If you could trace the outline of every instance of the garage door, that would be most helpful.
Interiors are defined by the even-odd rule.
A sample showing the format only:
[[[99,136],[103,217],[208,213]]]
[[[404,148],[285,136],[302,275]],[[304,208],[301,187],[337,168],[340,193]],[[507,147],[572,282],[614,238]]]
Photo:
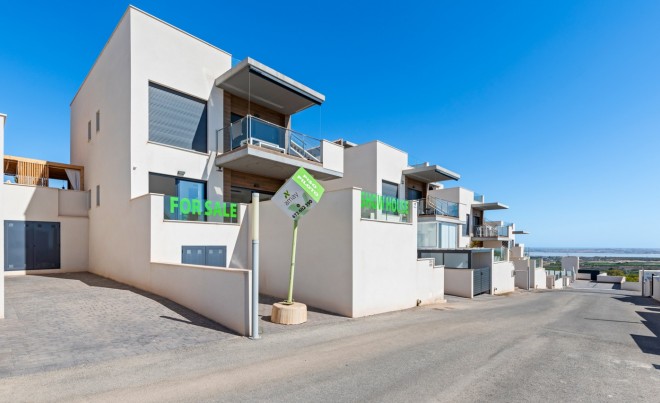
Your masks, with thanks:
[[[5,221],[4,228],[5,243],[4,247],[5,259],[5,270],[10,271],[23,270],[60,269],[60,222],[14,221]]]
[[[490,293],[491,281],[491,268],[482,268],[478,269],[473,269],[473,294],[474,296],[485,293]]]

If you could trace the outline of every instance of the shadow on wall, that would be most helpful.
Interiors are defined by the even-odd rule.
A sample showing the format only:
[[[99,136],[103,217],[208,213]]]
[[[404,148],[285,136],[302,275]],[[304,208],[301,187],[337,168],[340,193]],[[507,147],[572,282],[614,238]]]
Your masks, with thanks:
[[[234,335],[239,334],[211,320],[168,299],[115,281],[86,272],[71,272],[73,273],[51,274],[45,276],[79,281],[91,287],[98,287],[129,291],[154,301],[186,319],[183,319],[161,315],[160,318],[184,323]]]
[[[240,223],[239,233],[238,233],[231,258],[226,267],[237,268],[241,268],[245,269],[249,268],[249,263],[251,260],[249,253],[251,253],[251,248],[249,236],[249,222],[248,217],[249,211],[249,207],[248,207],[242,217]],[[240,243],[244,245],[244,248],[239,247]]]
[[[634,296],[628,296],[617,298],[619,301],[631,303],[643,308],[643,310],[637,312],[643,320],[643,324],[653,333],[653,336],[648,336],[632,334],[630,335],[637,344],[641,351],[647,354],[651,354],[660,355],[660,303],[648,297]]]

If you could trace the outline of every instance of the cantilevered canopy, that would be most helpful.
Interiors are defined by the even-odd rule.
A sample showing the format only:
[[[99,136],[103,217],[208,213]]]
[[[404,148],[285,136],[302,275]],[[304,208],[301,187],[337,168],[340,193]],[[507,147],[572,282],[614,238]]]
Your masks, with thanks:
[[[473,203],[472,208],[478,210],[495,210],[506,209],[510,208],[508,206],[498,202],[491,202],[489,203],[474,204]]]
[[[325,96],[282,74],[273,69],[250,58],[246,58],[216,79],[215,85],[230,93],[286,115],[294,114],[309,107],[322,104],[325,100]]]
[[[518,235],[525,235],[529,234],[529,232],[522,230],[517,230],[513,231],[513,234]]]
[[[430,183],[449,180],[456,180],[460,179],[460,175],[442,167],[436,165],[432,165],[424,164],[426,165],[412,167],[403,171],[403,175],[412,179],[426,183]]]

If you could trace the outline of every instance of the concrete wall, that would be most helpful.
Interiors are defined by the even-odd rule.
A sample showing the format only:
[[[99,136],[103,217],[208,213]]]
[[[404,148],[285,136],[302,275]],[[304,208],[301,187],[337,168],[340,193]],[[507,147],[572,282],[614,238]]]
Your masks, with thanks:
[[[92,204],[89,214],[89,271],[140,287],[148,286],[148,270],[142,269],[139,273],[132,273],[132,262],[140,258],[142,268],[147,267],[148,239],[144,233],[149,227],[149,216],[135,215],[130,200],[131,172],[130,154],[131,100],[130,67],[131,63],[130,36],[130,23],[131,13],[129,9],[124,15],[90,71],[71,104],[71,162],[85,167],[85,188],[92,191]],[[97,134],[95,127],[95,114],[100,110],[101,126]],[[88,121],[92,121],[92,140],[88,141]],[[100,186],[100,205],[97,207],[96,186]],[[144,211],[148,212],[146,205]]]
[[[130,9],[130,90],[131,96],[130,161],[125,168],[131,170],[131,185],[130,194],[132,198],[148,193],[148,173],[153,172],[176,176],[178,171],[186,172],[184,177],[207,181],[207,193],[210,200],[222,200],[222,173],[217,171],[214,164],[217,149],[222,149],[222,144],[216,144],[216,130],[223,128],[223,91],[214,86],[215,79],[231,68],[231,56],[225,52],[139,11]],[[149,82],[153,82],[208,102],[207,145],[210,152],[204,153],[181,149],[149,142]]]
[[[501,262],[494,262],[492,269],[492,281],[491,285],[492,289],[492,294],[496,295],[514,291],[515,285],[514,264],[509,261],[505,261]]]
[[[215,268],[202,266],[158,263],[152,263],[150,267],[152,280],[151,291],[189,308],[235,331],[241,335],[250,335],[251,289],[251,271],[242,269]]]
[[[624,282],[622,283],[621,284],[621,289],[624,290],[641,292],[641,283],[639,282]]]
[[[335,191],[327,191],[318,206],[302,219],[299,224],[295,276],[294,299],[312,306],[347,316],[355,317],[414,307],[419,299],[424,304],[444,299],[442,267],[435,267],[427,261],[419,263],[416,257],[416,223],[400,223],[360,219],[360,189],[345,189]],[[288,288],[291,242],[292,221],[270,202],[263,202],[261,209],[261,272],[260,285],[263,293],[284,298]]]
[[[312,306],[349,317],[353,315],[353,238],[352,227],[354,214],[353,210],[352,189],[343,191],[326,191],[320,203],[299,221],[294,290],[294,299]],[[291,254],[293,222],[276,206],[271,202],[262,202],[260,208],[260,289],[262,293],[285,299],[287,295]]]
[[[524,259],[522,260],[513,260],[512,262],[514,266],[515,274],[515,287],[522,289],[529,289],[533,287],[531,276],[531,271],[529,261],[530,260]]]
[[[6,119],[6,115],[0,113],[0,160],[4,161],[4,130]],[[0,275],[0,319],[5,318],[4,307],[4,275]],[[4,211],[4,186],[0,186],[0,211]],[[0,254],[0,269],[4,270],[5,263],[4,262],[4,252]],[[4,227],[0,233],[0,245],[2,245],[4,251]]]
[[[609,276],[606,274],[599,274],[597,277],[597,282],[610,283],[622,283],[626,281],[624,276]]]
[[[50,270],[28,271],[32,273],[75,271],[87,271],[89,263],[88,254],[89,247],[88,218],[82,214],[87,212],[87,196],[85,192],[44,187],[9,184],[1,184],[4,200],[0,212],[3,220],[38,221],[60,222],[61,258],[61,268],[57,270]],[[22,274],[26,271],[15,271],[7,274]],[[61,203],[70,203],[65,206]]]
[[[579,261],[579,257],[577,256],[566,256],[561,258],[561,265],[562,271],[572,271],[576,274],[580,268]]]
[[[473,269],[444,269],[445,285],[445,294],[469,298],[473,297]]]
[[[533,281],[532,281],[534,289],[547,289],[547,285],[545,269],[542,267],[536,267],[532,272],[533,276]]]
[[[660,302],[660,278],[657,277],[653,279],[653,299]]]
[[[437,269],[428,265],[417,265],[417,222],[416,203],[411,206],[412,223],[401,223],[360,219],[360,192],[354,189],[353,196],[354,230],[353,235],[353,298],[354,302],[353,316],[362,316],[414,307],[419,299],[423,303],[431,303],[444,298],[442,269]],[[429,282],[422,291],[418,288],[418,277],[426,278]],[[430,287],[432,291],[427,291],[426,287]]]
[[[398,184],[402,182],[402,171],[408,167],[408,155],[404,152],[379,141],[374,141],[344,149],[344,177],[324,182],[323,185],[328,191],[351,188],[360,188],[368,192],[382,194],[382,180]]]
[[[339,172],[343,172],[344,168],[344,148],[338,144],[330,142],[326,140],[322,140],[321,144],[322,146],[322,162],[324,168]]]
[[[156,262],[176,264],[181,264],[181,247],[185,245],[192,246],[200,246],[223,245],[227,247],[227,259],[228,267],[244,269],[249,269],[248,255],[249,256],[248,244],[249,221],[247,213],[247,204],[239,205],[239,223],[235,224],[228,223],[206,222],[164,221],[164,195],[153,194],[148,196],[151,203],[151,215],[150,262]]]

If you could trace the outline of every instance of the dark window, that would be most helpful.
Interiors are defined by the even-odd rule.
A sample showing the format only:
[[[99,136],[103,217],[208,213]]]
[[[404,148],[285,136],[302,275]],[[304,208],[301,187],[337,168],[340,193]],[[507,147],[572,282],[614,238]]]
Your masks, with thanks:
[[[100,206],[100,185],[97,185],[96,188],[96,206]]]
[[[236,186],[231,186],[231,203],[251,203],[253,193],[259,193],[259,201],[265,201],[270,200],[274,194],[273,192],[268,192],[261,190],[250,189]]]
[[[238,114],[232,112],[230,115],[230,123],[233,123],[245,117]]]
[[[88,141],[91,141],[92,135],[92,123],[90,120],[88,123]]]
[[[149,192],[182,198],[202,200],[202,205],[206,200],[206,183],[203,181],[198,181],[160,174],[153,173],[149,173]],[[204,214],[184,214],[177,210],[174,216],[165,218],[175,220],[200,221],[205,221],[206,217]]]
[[[382,183],[382,196],[386,196],[398,198],[399,191],[399,187],[398,184],[397,184],[383,180]]]
[[[206,153],[207,151],[207,102],[178,92],[153,83],[149,83],[149,140],[155,142]]]
[[[100,130],[100,111],[97,111],[96,114],[96,132],[98,133]]]
[[[470,232],[470,214],[466,214],[466,218],[465,223],[463,226],[463,235],[465,236],[469,236]]]
[[[407,200],[419,200],[423,198],[423,192],[420,190],[415,189],[411,188],[407,188],[406,193]]]

